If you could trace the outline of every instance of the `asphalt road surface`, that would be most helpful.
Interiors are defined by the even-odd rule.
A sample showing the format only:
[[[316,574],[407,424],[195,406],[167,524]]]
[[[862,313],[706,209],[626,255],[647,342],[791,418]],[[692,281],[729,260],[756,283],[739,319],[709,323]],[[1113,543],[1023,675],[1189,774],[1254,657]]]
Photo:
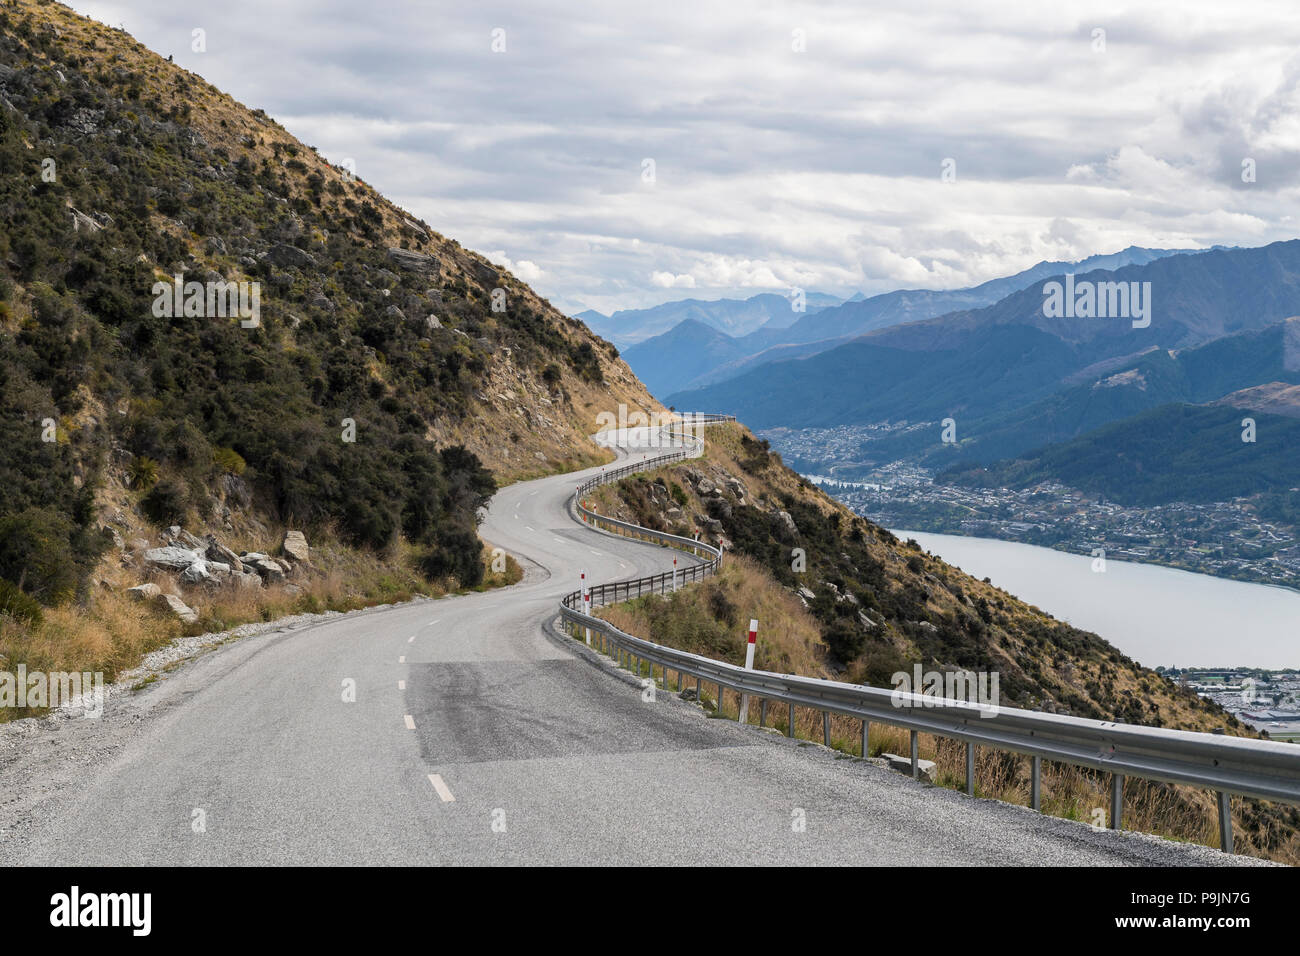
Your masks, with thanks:
[[[1207,849],[1092,828],[927,785],[873,764],[843,759],[819,747],[706,717],[697,705],[662,691],[645,703],[638,683],[577,643],[549,630],[560,595],[576,587],[580,568],[598,583],[668,568],[674,552],[594,532],[571,518],[566,501],[587,473],[528,481],[497,493],[481,535],[516,556],[526,568],[525,581],[509,589],[366,611],[235,640],[196,657],[141,691],[112,696],[101,720],[29,721],[0,735],[0,864],[633,864],[1222,865],[1231,859]],[[355,702],[344,701],[346,681],[355,682]]]

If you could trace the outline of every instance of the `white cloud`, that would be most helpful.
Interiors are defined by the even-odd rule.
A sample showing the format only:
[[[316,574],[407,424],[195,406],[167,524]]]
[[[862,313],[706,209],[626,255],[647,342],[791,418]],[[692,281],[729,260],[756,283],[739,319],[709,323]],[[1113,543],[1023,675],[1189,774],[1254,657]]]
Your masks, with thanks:
[[[974,284],[1048,258],[1077,258],[1134,244],[1169,247],[1260,243],[1293,236],[1300,211],[1300,24],[1290,0],[1225,5],[1215,0],[1068,0],[1028,10],[1021,0],[916,0],[896,8],[696,0],[687,19],[664,7],[609,0],[558,2],[534,10],[513,0],[482,0],[473,6],[374,0],[363,8],[344,0],[70,0],[255,107],[261,106],[330,158],[354,157],[361,175],[443,233],[476,250],[511,250],[503,264],[562,307],[596,304],[604,311],[662,302],[666,289],[692,289],[702,298],[794,287],[840,293]],[[193,26],[208,28],[208,52],[190,52]],[[505,28],[508,53],[491,53],[490,29]],[[1241,159],[1257,159],[1257,183],[1240,182]],[[956,159],[957,182],[939,181],[943,158]],[[791,51],[791,29],[806,30],[807,52]],[[656,182],[641,181],[644,157],[656,159]],[[1106,52],[1093,52],[1091,32],[1106,29]]]
[[[486,258],[495,264],[502,266],[518,278],[527,283],[532,283],[542,278],[546,273],[530,260],[513,261],[502,249],[485,253]]]
[[[651,274],[651,281],[654,286],[661,288],[695,288],[695,279],[689,274],[683,274],[675,275],[670,272],[656,271]]]

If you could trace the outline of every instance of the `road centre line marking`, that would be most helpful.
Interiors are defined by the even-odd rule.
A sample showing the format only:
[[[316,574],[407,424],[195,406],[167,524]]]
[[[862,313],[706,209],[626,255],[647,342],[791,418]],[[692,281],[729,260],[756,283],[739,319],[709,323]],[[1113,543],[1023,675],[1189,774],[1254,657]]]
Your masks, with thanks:
[[[405,680],[398,680],[398,690],[405,690]]]
[[[436,792],[443,802],[454,802],[455,798],[439,774],[429,774],[428,777]]]
[[[407,661],[405,655],[399,657],[399,664],[403,664]]]
[[[404,719],[407,730],[415,730],[415,724],[412,715],[406,715]]]

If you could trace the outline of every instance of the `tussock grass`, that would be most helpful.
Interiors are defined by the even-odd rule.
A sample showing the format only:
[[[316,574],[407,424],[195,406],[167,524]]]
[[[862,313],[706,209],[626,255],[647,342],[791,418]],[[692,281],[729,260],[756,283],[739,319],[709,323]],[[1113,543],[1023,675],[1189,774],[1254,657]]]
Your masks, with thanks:
[[[121,579],[112,589],[102,588],[84,603],[46,609],[40,622],[30,625],[0,613],[0,670],[14,672],[20,663],[30,672],[102,672],[107,682],[139,664],[144,656],[179,637],[222,632],[246,623],[271,621],[295,614],[351,611],[372,606],[408,601],[418,596],[438,598],[456,588],[456,581],[429,582],[414,569],[410,549],[402,544],[386,555],[348,548],[330,540],[312,546],[312,570],[296,572],[284,585],[247,589],[231,583],[187,590],[181,597],[198,615],[198,622],[187,625],[150,605],[130,598]],[[487,572],[479,591],[514,584],[522,578],[522,567],[508,555],[505,572],[492,572],[490,552],[485,549],[483,558]],[[0,708],[0,722],[41,714],[40,708]],[[147,576],[166,591],[176,592],[172,578],[157,573]],[[240,542],[240,547],[272,549],[268,539]]]

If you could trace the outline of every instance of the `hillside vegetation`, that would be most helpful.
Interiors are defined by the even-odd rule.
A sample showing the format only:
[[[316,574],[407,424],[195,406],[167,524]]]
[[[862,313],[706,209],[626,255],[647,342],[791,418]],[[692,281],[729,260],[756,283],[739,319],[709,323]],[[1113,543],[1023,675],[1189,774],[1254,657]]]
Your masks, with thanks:
[[[602,612],[615,624],[643,637],[739,664],[744,662],[744,631],[751,616],[760,620],[756,667],[888,687],[895,672],[967,670],[999,674],[1000,705],[1153,726],[1250,736],[1254,733],[1209,701],[1132,661],[1098,635],[1075,628],[945,563],[858,516],[803,481],[740,425],[707,429],[705,457],[631,476],[591,494],[600,512],[648,527],[723,542],[728,552],[722,575],[666,598],[650,597]],[[1182,838],[1214,842],[1213,808],[1208,795],[1186,788],[1134,783],[1131,825]],[[1241,800],[1236,812],[1252,852],[1300,862],[1300,811]],[[1104,779],[1073,768],[1052,768],[1053,811],[1087,821],[1092,807],[1106,807]],[[980,764],[982,793],[1023,801],[1027,798],[1028,762],[989,753]],[[952,783],[961,779],[961,756],[950,744],[928,740],[926,748]],[[832,736],[844,750],[855,752],[853,721],[836,719]],[[881,727],[877,748],[903,752],[906,739]],[[812,713],[801,715],[800,733],[820,740],[820,719]]]
[[[500,482],[607,460],[589,438],[598,413],[618,406],[657,409],[610,345],[558,312],[511,275],[440,235],[304,145],[259,110],[250,110],[129,38],[46,0],[20,0],[0,8],[0,454],[0,630],[0,655],[20,663],[41,647],[46,667],[61,663],[58,647],[88,642],[52,636],[53,608],[90,620],[127,587],[160,574],[146,556],[152,546],[212,536],[222,539],[208,551],[275,552],[286,529],[303,529],[313,545],[313,561],[293,564],[295,594],[341,605],[479,584],[485,571],[475,517]],[[260,616],[285,603],[264,589],[226,602]],[[62,660],[112,670],[132,655],[117,649]],[[248,283],[244,311],[223,308],[225,283]],[[184,596],[200,609],[216,599],[206,583]],[[171,309],[175,276],[182,284],[182,309]]]
[[[1300,462],[1293,453],[1300,439],[1300,419],[1218,405],[1201,406],[1170,403],[1068,440],[986,468],[955,469],[940,474],[939,480],[968,485],[1023,488],[1051,480],[1127,505],[1156,505],[1175,501],[1210,502],[1261,495],[1271,503],[1279,496],[1286,500],[1300,483]]]

